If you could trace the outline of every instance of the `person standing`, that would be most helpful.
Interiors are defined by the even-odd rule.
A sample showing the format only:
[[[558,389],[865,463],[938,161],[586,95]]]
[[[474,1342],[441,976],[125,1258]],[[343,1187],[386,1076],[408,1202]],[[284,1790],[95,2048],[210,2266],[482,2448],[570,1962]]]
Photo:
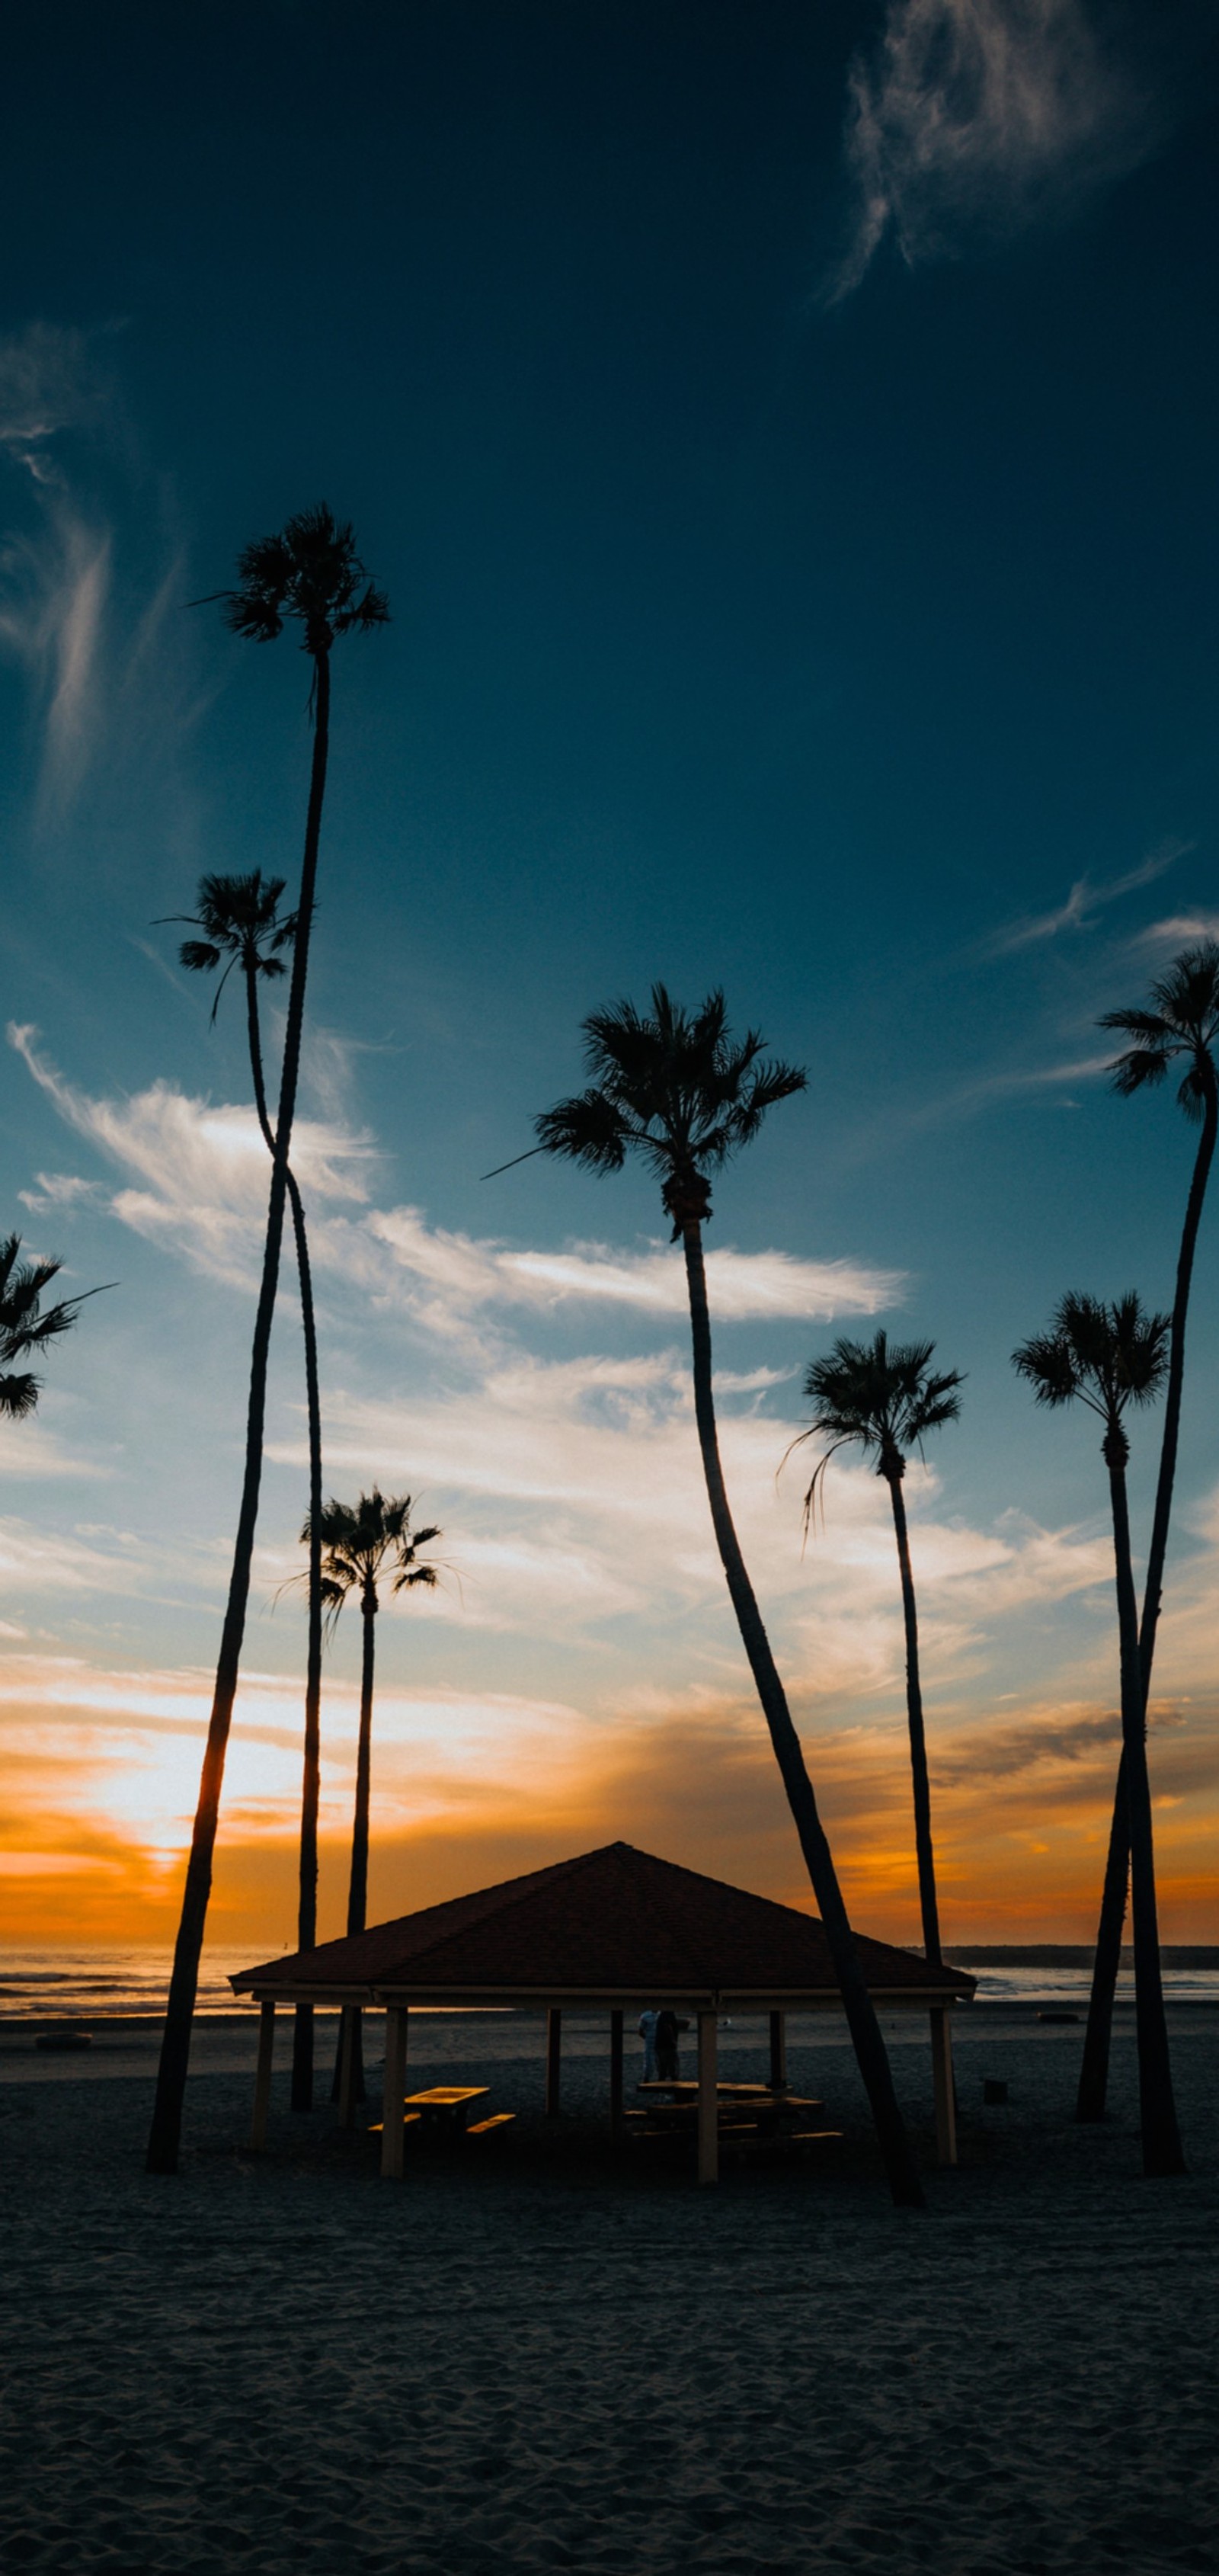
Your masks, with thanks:
[[[664,2008],[656,2015],[655,2048],[658,2080],[663,2081],[679,2081],[678,2046],[679,2025],[676,2014],[669,2008]]]
[[[647,2083],[657,2080],[656,2033],[658,2015],[655,2008],[646,2008],[640,2015],[638,2028],[644,2049],[644,2064],[642,2082]]]

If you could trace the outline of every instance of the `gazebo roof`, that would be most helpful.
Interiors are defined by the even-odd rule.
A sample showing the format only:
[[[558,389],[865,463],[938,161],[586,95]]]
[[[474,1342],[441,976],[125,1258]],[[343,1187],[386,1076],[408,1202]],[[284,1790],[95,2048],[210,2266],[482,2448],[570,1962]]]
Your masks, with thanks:
[[[500,2000],[522,2003],[637,1998],[838,2001],[838,1989],[825,1930],[817,1918],[618,1843],[243,1972],[230,1978],[235,1993],[287,2001]],[[868,1985],[875,1997],[909,2004],[971,1996],[976,1980],[953,1967],[931,1967],[921,1956],[857,1934],[856,1943]]]

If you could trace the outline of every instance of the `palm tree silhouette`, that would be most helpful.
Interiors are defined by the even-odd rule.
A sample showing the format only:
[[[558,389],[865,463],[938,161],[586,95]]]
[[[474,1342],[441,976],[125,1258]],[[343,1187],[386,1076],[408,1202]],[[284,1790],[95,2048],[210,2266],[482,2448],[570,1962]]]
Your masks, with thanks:
[[[1137,2029],[1144,2173],[1150,2176],[1181,2174],[1185,2167],[1175,2111],[1162,1988],[1157,1925],[1151,1801],[1146,1749],[1145,1702],[1125,1477],[1130,1447],[1123,1418],[1129,1407],[1150,1402],[1161,1392],[1169,1368],[1170,1317],[1145,1313],[1133,1292],[1109,1305],[1087,1295],[1069,1294],[1062,1299],[1048,1330],[1013,1353],[1013,1366],[1033,1385],[1038,1401],[1055,1408],[1079,1400],[1105,1424],[1102,1451],[1108,1471],[1113,1522],[1120,1647],[1121,1709],[1127,1816],[1130,1834]]]
[[[1140,1658],[1145,1706],[1148,1699],[1160,1611],[1180,1427],[1186,1327],[1196,1243],[1219,1126],[1219,1080],[1214,1056],[1219,1029],[1219,944],[1208,940],[1182,953],[1151,989],[1151,1009],[1118,1010],[1105,1015],[1099,1024],[1134,1041],[1113,1065],[1114,1087],[1123,1098],[1160,1086],[1174,1067],[1183,1066],[1177,1098],[1188,1119],[1201,1127],[1179,1247],[1172,1317],[1164,1420],[1140,1633]],[[1130,1859],[1124,1750],[1115,1792],[1076,2114],[1081,2122],[1101,2120],[1105,2110],[1113,2004],[1119,1968]]]
[[[761,1035],[751,1030],[739,1041],[729,1036],[723,992],[713,992],[694,1016],[686,1013],[659,983],[652,988],[650,1017],[626,1001],[592,1014],[583,1024],[590,1086],[537,1118],[539,1148],[599,1173],[617,1172],[634,1152],[660,1182],[663,1206],[684,1249],[691,1318],[695,1412],[713,1527],[730,1595],[830,1947],[860,2070],[866,2086],[894,2200],[920,2206],[923,2197],[895,2095],[887,2055],[859,1961],[831,1854],[798,1737],[732,1521],[719,1452],[713,1393],[711,1334],[701,1229],[711,1213],[710,1177],[756,1136],[770,1107],[806,1087],[804,1071],[763,1057]]]
[[[908,1456],[930,1432],[959,1418],[961,1373],[932,1374],[933,1342],[890,1346],[882,1328],[869,1345],[839,1338],[830,1356],[810,1363],[803,1390],[817,1410],[795,1446],[817,1436],[830,1442],[804,1495],[806,1532],[830,1459],[840,1448],[856,1444],[877,1461],[876,1471],[889,1487],[898,1552],[905,1626],[907,1703],[913,1785],[917,1864],[924,1948],[927,1959],[938,1966],[942,1960],[932,1837],[930,1795],[920,1677],[917,1614],[903,1486]]]
[[[256,1110],[262,1135],[273,1157],[276,1147],[267,1109],[259,1010],[259,984],[286,973],[281,953],[295,941],[296,916],[279,912],[285,881],[255,872],[243,875],[208,874],[199,881],[196,916],[176,916],[204,935],[180,943],[179,960],[188,971],[211,974],[223,965],[210,1016],[215,1021],[224,985],[234,968],[239,968],[245,991],[248,1043]],[[320,1707],[322,1648],[321,1537],[311,1544],[308,1592],[307,1656],[298,1911],[298,1948],[304,1952],[316,1944],[317,1841],[320,1792]],[[304,1343],[308,1422],[310,1517],[319,1522],[322,1504],[321,1421],[315,1314],[304,1209],[297,1180],[289,1165],[285,1176],[296,1245]],[[313,2053],[313,2007],[299,2003],[295,2009],[291,2099],[293,2109],[307,2113],[312,2107]]]
[[[90,1289],[42,1311],[42,1298],[63,1267],[59,1260],[21,1261],[21,1238],[15,1233],[0,1241],[0,1418],[23,1421],[35,1411],[43,1383],[35,1372],[12,1369],[12,1362],[45,1352],[51,1344],[75,1326],[81,1304],[105,1288]]]
[[[328,1633],[332,1633],[347,1597],[359,1592],[363,1627],[362,1676],[355,1801],[347,1919],[348,1936],[364,1931],[366,1923],[370,1813],[371,1739],[374,1684],[375,1622],[379,1607],[378,1586],[387,1571],[392,1575],[392,1593],[436,1586],[438,1570],[419,1553],[443,1534],[436,1525],[411,1530],[412,1496],[384,1497],[376,1485],[354,1507],[331,1499],[316,1517],[311,1511],[302,1530],[302,1543],[321,1548],[321,1594]],[[344,2008],[332,2099],[339,2094],[343,2050],[349,2052],[350,2070],[345,2090],[347,2103],[364,2098],[360,2010]]]
[[[262,1274],[252,1351],[243,1484],[228,1597],[169,1993],[146,2164],[149,2173],[176,2172],[200,1956],[204,1934],[224,1766],[238,1677],[258,1510],[270,1338],[277,1285],[293,1121],[298,1087],[304,1006],[329,743],[331,652],[340,635],[371,630],[388,621],[388,601],[366,576],[349,523],[340,523],[322,503],[290,519],[280,534],[250,544],[239,558],[237,588],[222,594],[226,622],[235,634],[258,642],[277,639],[289,617],[299,623],[312,670],[313,751]]]

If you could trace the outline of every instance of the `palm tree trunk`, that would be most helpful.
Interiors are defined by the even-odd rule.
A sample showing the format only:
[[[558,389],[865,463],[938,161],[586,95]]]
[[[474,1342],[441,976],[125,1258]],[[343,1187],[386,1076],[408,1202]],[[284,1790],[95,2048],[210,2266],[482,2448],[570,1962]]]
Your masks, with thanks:
[[[1079,2123],[1099,2122],[1105,2115],[1113,2014],[1129,1883],[1130,1833],[1127,1807],[1125,1751],[1120,1757],[1110,1830],[1075,2117]]]
[[[328,750],[330,686],[328,654],[315,656],[316,688],[315,729],[301,885],[261,1283],[252,1350],[243,1484],[228,1597],[168,1999],[146,2163],[149,2173],[176,2173],[200,1958],[205,1929],[226,1752],[236,1694],[256,1529],[261,1475],[269,1351],[281,1249],[289,1156],[298,1082],[306,984]]]
[[[361,1695],[353,1833],[347,1921],[347,1937],[363,1932],[366,1926],[370,1815],[371,1741],[374,1687],[375,1623],[378,1607],[376,1591],[371,1581],[365,1581],[362,1596],[363,1638]],[[354,2061],[353,2101],[365,2099],[360,2008],[346,2007],[340,2021],[340,2040],[332,2087],[332,2100],[339,2097],[343,2039],[342,2022],[348,2020]]]
[[[1170,1338],[1170,1357],[1161,1450],[1139,1638],[1139,1655],[1145,1724],[1161,1603],[1180,1428],[1186,1326],[1196,1244],[1219,1125],[1219,1098],[1208,1056],[1201,1066],[1206,1087],[1202,1132],[1195,1161],[1179,1251]],[[1113,2009],[1126,1907],[1131,1834],[1127,1803],[1126,1754],[1124,1743],[1116,1785],[1076,2113],[1078,2122],[1097,2122],[1104,2117]]]
[[[320,1400],[314,1304],[304,1211],[297,1181],[289,1166],[287,1178],[297,1257],[305,1354],[310,1479],[307,1651],[302,1807],[299,1868],[298,1947],[303,1953],[316,1945],[317,1833],[320,1798],[320,1707],[322,1655],[321,1551],[322,1471]],[[262,1135],[274,1158],[275,1144],[267,1109],[259,1022],[256,963],[250,956],[245,965],[248,1040],[256,1108]],[[313,2057],[313,2006],[298,2002],[294,2016],[291,2108],[306,2113],[312,2109]]]
[[[942,1961],[931,1823],[930,1791],[921,1692],[916,1603],[900,1469],[884,1470],[891,1494],[901,1578],[905,1632],[907,1708],[911,1755],[917,1862],[924,1949],[928,1962],[938,1966]]]
[[[320,1708],[322,1664],[321,1527],[323,1506],[320,1398],[314,1301],[304,1213],[295,1177],[288,1174],[297,1253],[305,1353],[309,1454],[309,1532],[307,1655],[299,1863],[298,1946],[304,1952],[316,1946],[320,1769]],[[309,2113],[313,2105],[313,2007],[299,2003],[295,2009],[291,2095],[292,2110]]]
[[[1175,2111],[1160,1966],[1155,1887],[1151,1797],[1146,1755],[1145,1698],[1141,1666],[1138,1618],[1131,1552],[1125,1473],[1126,1442],[1120,1430],[1111,1427],[1104,1444],[1112,1502],[1120,1644],[1122,1725],[1130,1840],[1137,2035],[1144,2174],[1148,2176],[1180,2175],[1186,2170]]]
[[[691,1317],[696,1420],[714,1531],[742,1641],[750,1665],[829,1945],[859,2068],[866,2088],[893,2199],[900,2206],[921,2207],[924,2198],[895,2094],[886,2050],[857,1954],[835,1868],[796,1731],[735,1532],[722,1473],[713,1396],[712,1347],[700,1218],[679,1212],[684,1245]]]

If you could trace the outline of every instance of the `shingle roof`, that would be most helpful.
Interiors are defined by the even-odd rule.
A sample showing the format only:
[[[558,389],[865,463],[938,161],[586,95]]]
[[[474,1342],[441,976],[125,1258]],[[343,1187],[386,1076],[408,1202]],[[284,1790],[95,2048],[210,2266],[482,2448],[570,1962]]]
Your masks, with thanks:
[[[826,1935],[819,1919],[616,1842],[592,1852],[235,1975],[234,1992],[337,1988],[527,1995],[545,2000],[558,1994],[835,1993],[837,1986]],[[877,1992],[970,1995],[976,1980],[956,1968],[930,1968],[921,1956],[856,1934],[868,1986]]]

